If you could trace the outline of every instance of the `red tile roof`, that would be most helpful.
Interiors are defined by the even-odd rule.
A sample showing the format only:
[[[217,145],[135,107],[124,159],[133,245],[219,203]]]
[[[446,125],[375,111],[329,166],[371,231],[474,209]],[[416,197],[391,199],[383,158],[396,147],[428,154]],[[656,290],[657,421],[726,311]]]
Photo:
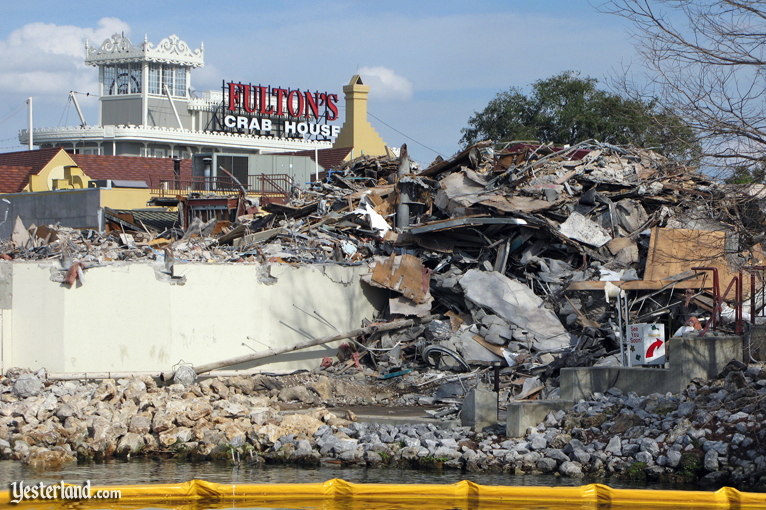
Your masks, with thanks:
[[[142,157],[68,154],[90,179],[134,180],[145,181],[148,185],[159,184],[159,179],[173,179],[173,160],[169,158],[148,158]],[[28,184],[30,175],[38,174],[62,148],[48,148],[38,150],[0,153],[0,193],[8,193],[19,192]],[[190,179],[192,174],[192,167],[191,160],[186,159],[181,161],[181,179]]]
[[[29,176],[39,173],[50,160],[63,149],[59,148],[47,148],[47,149],[19,151],[18,152],[0,153],[0,193],[9,193],[20,192],[27,184],[29,180]]]
[[[12,193],[21,192],[28,182],[29,176],[34,173],[32,167],[26,166],[20,166],[0,165],[0,193]]]
[[[343,147],[341,148],[320,149],[316,151],[318,154],[319,164],[325,170],[337,168],[352,151],[352,147]],[[280,153],[275,155],[307,156],[314,160],[315,150],[304,150],[302,151],[298,151],[286,153]]]
[[[126,156],[91,155],[79,154],[69,154],[90,179],[132,180],[145,181],[149,186],[158,185],[160,179],[173,179],[173,158],[154,158]],[[182,159],[181,164],[181,179],[192,179],[192,164],[190,159]]]

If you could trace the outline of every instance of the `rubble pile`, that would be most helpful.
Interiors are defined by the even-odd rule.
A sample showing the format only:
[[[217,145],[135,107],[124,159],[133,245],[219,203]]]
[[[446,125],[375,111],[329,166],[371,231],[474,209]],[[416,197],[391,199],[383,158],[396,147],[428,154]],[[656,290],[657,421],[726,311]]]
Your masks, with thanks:
[[[233,221],[195,219],[185,232],[173,227],[154,232],[145,223],[121,217],[109,223],[109,231],[103,234],[49,226],[25,228],[19,225],[0,253],[7,259],[60,259],[60,281],[71,282],[89,268],[112,261],[142,259],[161,262],[171,276],[173,263],[193,262],[369,264],[370,272],[364,284],[388,290],[390,298],[382,318],[439,316],[436,320],[399,331],[356,338],[350,344],[378,374],[396,374],[406,367],[487,373],[500,366],[504,398],[552,397],[557,392],[554,382],[560,367],[619,363],[620,321],[666,318],[673,331],[691,314],[708,314],[698,293],[690,297],[671,303],[672,291],[660,286],[664,298],[647,299],[647,291],[636,296],[642,311],[626,315],[609,301],[608,282],[645,279],[651,240],[662,228],[742,231],[736,197],[700,173],[678,165],[652,151],[589,141],[565,148],[518,143],[496,146],[483,141],[446,160],[439,159],[421,171],[402,158],[362,156],[328,173],[327,179],[295,192],[289,204],[270,203]],[[738,245],[727,251],[742,256],[748,239],[742,236]],[[577,282],[602,284],[583,291],[569,291]],[[691,261],[674,281],[688,280]],[[748,221],[756,221],[758,207]]]
[[[568,148],[515,144],[495,150],[489,142],[473,145],[449,160],[438,160],[424,170],[397,176],[391,160],[369,158],[350,164],[314,189],[324,204],[316,212],[292,217],[325,232],[333,224],[375,256],[367,283],[391,290],[388,311],[391,317],[442,314],[443,320],[416,329],[365,338],[366,345],[387,354],[378,358],[377,369],[395,369],[419,359],[435,367],[437,361],[454,369],[502,364],[504,381],[513,399],[555,395],[555,387],[542,387],[547,379],[555,378],[560,367],[618,363],[619,343],[618,313],[603,292],[566,292],[573,282],[639,280],[644,276],[652,229],[686,228],[741,231],[730,211],[739,204],[729,191],[699,173],[676,164],[651,151],[587,142]],[[661,309],[672,293],[672,289],[659,299],[647,300],[639,293],[643,314],[666,314],[680,326],[686,322],[677,305]],[[409,227],[395,231],[393,218],[403,194],[409,199]],[[687,299],[684,315],[710,313]],[[438,355],[423,356],[425,346],[439,345]],[[681,282],[695,273],[681,271],[672,277]],[[687,269],[700,263],[700,259],[687,262]],[[369,186],[373,176],[378,178],[376,186]]]

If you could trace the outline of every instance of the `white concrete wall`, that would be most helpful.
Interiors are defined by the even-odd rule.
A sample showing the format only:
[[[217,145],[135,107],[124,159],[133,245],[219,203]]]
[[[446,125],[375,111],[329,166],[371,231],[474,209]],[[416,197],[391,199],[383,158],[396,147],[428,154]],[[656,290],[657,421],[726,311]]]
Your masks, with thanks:
[[[366,266],[309,265],[294,267],[284,264],[271,264],[268,269],[277,282],[269,286],[259,280],[259,273],[268,268],[256,264],[175,264],[175,274],[185,276],[185,284],[177,285],[157,276],[154,265],[149,263],[118,263],[86,270],[83,285],[68,287],[50,280],[52,265],[33,262],[0,262],[0,298],[3,371],[15,366],[35,369],[44,367],[51,372],[138,371],[167,371],[180,362],[200,364],[304,342],[308,339],[300,331],[318,337],[334,334],[335,330],[307,314],[316,311],[341,331],[361,327],[363,318],[373,319],[375,313],[373,299],[380,305],[380,296],[363,287],[358,276],[367,272]],[[280,372],[316,367],[322,356],[335,352],[326,347],[318,347],[311,352],[299,351],[281,356],[282,363],[261,363],[262,370]]]

